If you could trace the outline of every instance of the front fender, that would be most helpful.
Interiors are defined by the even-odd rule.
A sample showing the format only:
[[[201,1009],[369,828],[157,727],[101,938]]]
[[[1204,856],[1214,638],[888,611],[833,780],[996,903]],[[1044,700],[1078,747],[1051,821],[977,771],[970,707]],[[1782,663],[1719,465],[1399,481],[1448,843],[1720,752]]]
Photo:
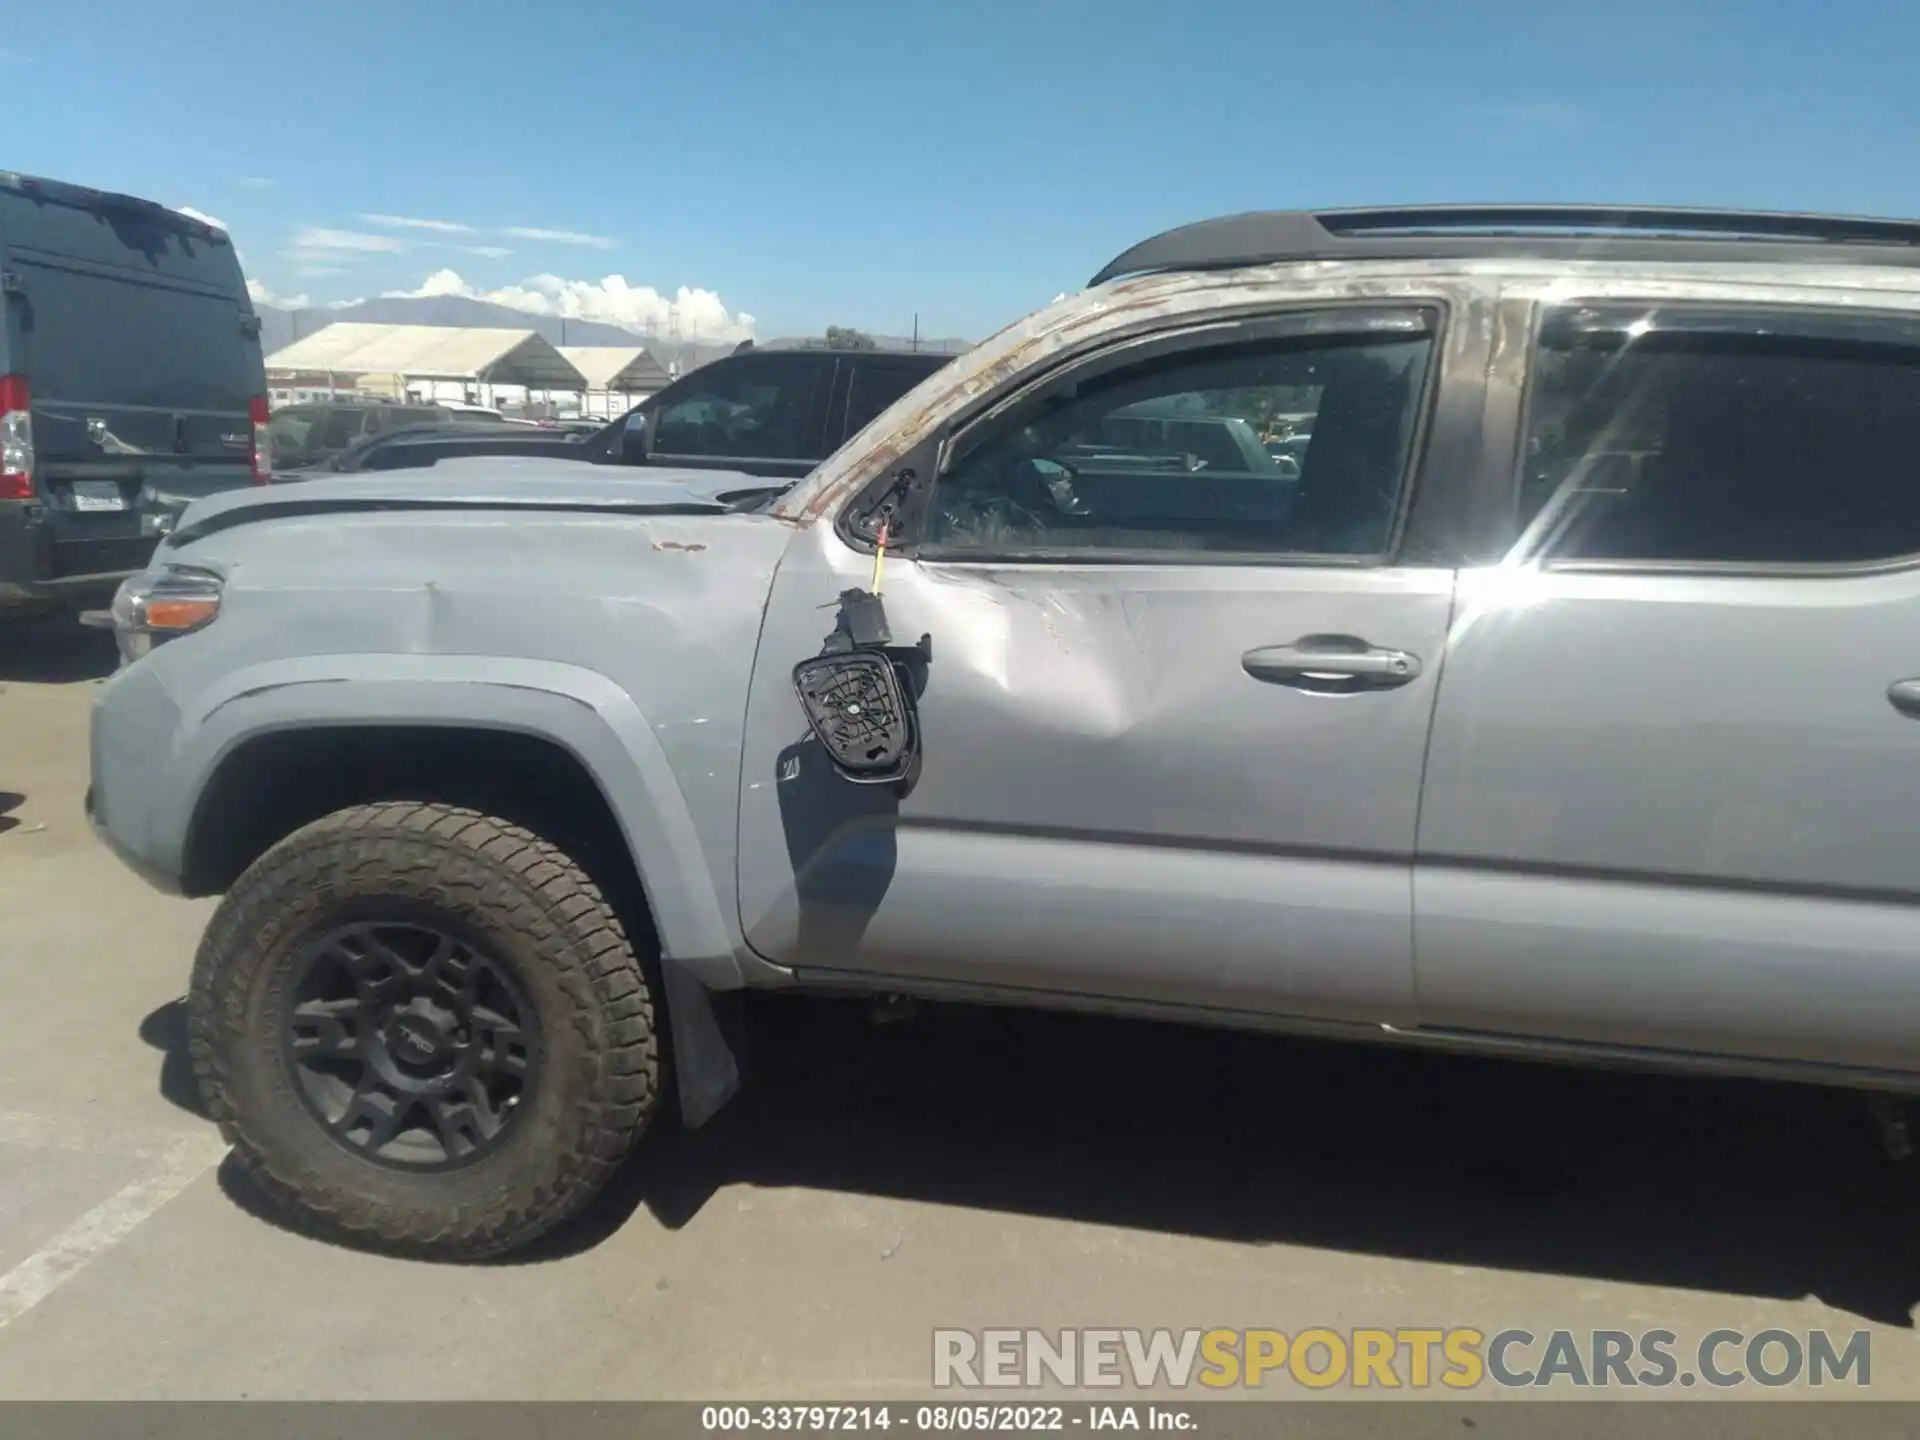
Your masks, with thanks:
[[[606,676],[583,667],[541,660],[484,656],[384,654],[338,654],[276,660],[229,672],[186,700],[152,834],[167,837],[155,859],[159,868],[178,875],[194,807],[224,760],[244,743],[268,733],[319,726],[432,725],[485,728],[537,735],[565,747],[593,775],[622,830],[642,877],[664,953],[709,987],[736,988],[742,984],[737,939],[726,917],[738,909],[719,894],[719,876],[731,877],[731,866],[711,864],[702,846],[689,803],[654,730],[630,694]]]

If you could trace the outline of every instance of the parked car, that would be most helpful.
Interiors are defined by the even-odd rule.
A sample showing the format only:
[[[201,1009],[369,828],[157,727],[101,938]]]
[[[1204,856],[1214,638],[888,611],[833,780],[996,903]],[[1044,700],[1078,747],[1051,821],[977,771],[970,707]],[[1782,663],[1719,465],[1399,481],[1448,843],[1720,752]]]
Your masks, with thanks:
[[[273,471],[284,480],[289,472],[319,467],[368,438],[410,427],[443,423],[452,418],[449,410],[438,406],[404,405],[369,399],[305,403],[280,408],[271,412],[267,429]]]
[[[499,409],[463,402],[444,401],[436,403],[452,417],[467,422],[479,422],[504,423],[507,419]]]
[[[487,448],[469,429],[440,442],[422,433],[405,444],[364,451],[357,462],[345,458],[337,468],[393,468],[484,455],[568,458],[599,465],[721,468],[774,479],[798,480],[908,390],[952,360],[952,355],[878,350],[854,352],[750,349],[720,358],[685,375],[588,437],[580,448],[558,452],[524,448],[524,435],[503,430],[501,447]],[[550,440],[555,432],[539,428],[537,434]]]
[[[585,439],[598,435],[604,428],[606,421],[573,417],[559,417],[539,420],[535,422],[539,429],[562,432],[572,438]]]
[[[103,603],[122,578],[144,566],[159,538],[190,500],[265,478],[266,391],[258,328],[236,254],[225,232],[146,200],[0,171],[0,617],[49,607]]]
[[[473,461],[458,482],[404,471],[203,500],[115,602],[128,663],[95,703],[91,818],[114,850],[165,889],[222,898],[193,967],[190,1042],[203,1094],[242,1170],[284,1211],[329,1234],[443,1258],[504,1252],[578,1212],[639,1140],[669,1081],[697,1124],[738,1077],[712,997],[754,986],[1060,1006],[1524,1057],[1797,1078],[1909,1096],[1920,1088],[1920,848],[1911,843],[1920,718],[1920,494],[1904,467],[1920,445],[1920,223],[1564,206],[1251,215],[1182,228],[1130,248],[1091,283],[951,362],[781,497],[739,497],[740,474]],[[1280,396],[1313,409],[1298,483],[1245,467],[1114,464],[1075,448],[1141,403],[1256,417]]]
[[[325,473],[350,473],[431,466],[445,460],[489,456],[558,459],[578,458],[578,450],[600,431],[585,433],[540,427],[521,427],[488,422],[445,421],[416,424],[363,437],[344,450],[332,455],[319,470],[275,477],[284,480],[306,480]]]

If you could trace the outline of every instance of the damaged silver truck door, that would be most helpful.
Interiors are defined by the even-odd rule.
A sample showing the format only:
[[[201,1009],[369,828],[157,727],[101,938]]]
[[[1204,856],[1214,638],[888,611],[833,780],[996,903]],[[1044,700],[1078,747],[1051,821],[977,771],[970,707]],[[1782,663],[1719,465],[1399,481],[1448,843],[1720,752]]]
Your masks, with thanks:
[[[1411,867],[1421,766],[1451,603],[1452,568],[1396,561],[1434,395],[1444,320],[1438,303],[1270,314],[1126,340],[1010,387],[982,413],[908,442],[882,516],[844,514],[798,533],[771,594],[749,701],[738,856],[743,929],[758,954],[808,975],[1045,992],[1336,1021],[1412,1022]],[[1281,466],[1267,441],[1281,428],[1304,439],[1297,465]],[[859,730],[872,703],[906,709],[892,729]]]

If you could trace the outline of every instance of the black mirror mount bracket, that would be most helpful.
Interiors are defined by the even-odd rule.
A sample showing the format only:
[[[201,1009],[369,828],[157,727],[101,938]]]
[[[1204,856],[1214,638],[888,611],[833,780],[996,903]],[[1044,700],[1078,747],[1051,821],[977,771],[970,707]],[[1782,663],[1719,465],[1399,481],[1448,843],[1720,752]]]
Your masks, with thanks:
[[[894,785],[904,797],[917,780],[922,760],[916,698],[924,688],[932,649],[930,635],[924,635],[912,646],[895,646],[880,595],[857,587],[840,593],[837,622],[818,655],[799,663],[792,672],[797,695],[814,736],[842,777],[856,784]]]

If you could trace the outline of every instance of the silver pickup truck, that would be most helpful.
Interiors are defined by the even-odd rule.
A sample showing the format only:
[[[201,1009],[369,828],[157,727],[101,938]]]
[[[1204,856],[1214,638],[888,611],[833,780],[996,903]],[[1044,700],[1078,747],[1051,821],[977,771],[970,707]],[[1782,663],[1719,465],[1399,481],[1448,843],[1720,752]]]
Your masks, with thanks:
[[[1525,1056],[1807,1078],[1897,1096],[1920,1084],[1920,438],[1920,225],[1816,216],[1474,207],[1248,215],[1170,231],[928,378],[791,489],[720,471],[616,473],[534,460],[477,459],[200,500],[114,606],[126,663],[96,702],[90,814],[107,844],[165,890],[224,897],[193,967],[191,1053],[207,1101],[242,1165],[291,1216],[326,1233],[408,1253],[470,1258],[515,1248],[580,1209],[635,1146],[670,1082],[696,1124],[738,1080],[716,995],[767,986],[1060,1006]],[[1308,435],[1289,468],[1194,454],[1171,425],[1114,436],[1143,410]]]

